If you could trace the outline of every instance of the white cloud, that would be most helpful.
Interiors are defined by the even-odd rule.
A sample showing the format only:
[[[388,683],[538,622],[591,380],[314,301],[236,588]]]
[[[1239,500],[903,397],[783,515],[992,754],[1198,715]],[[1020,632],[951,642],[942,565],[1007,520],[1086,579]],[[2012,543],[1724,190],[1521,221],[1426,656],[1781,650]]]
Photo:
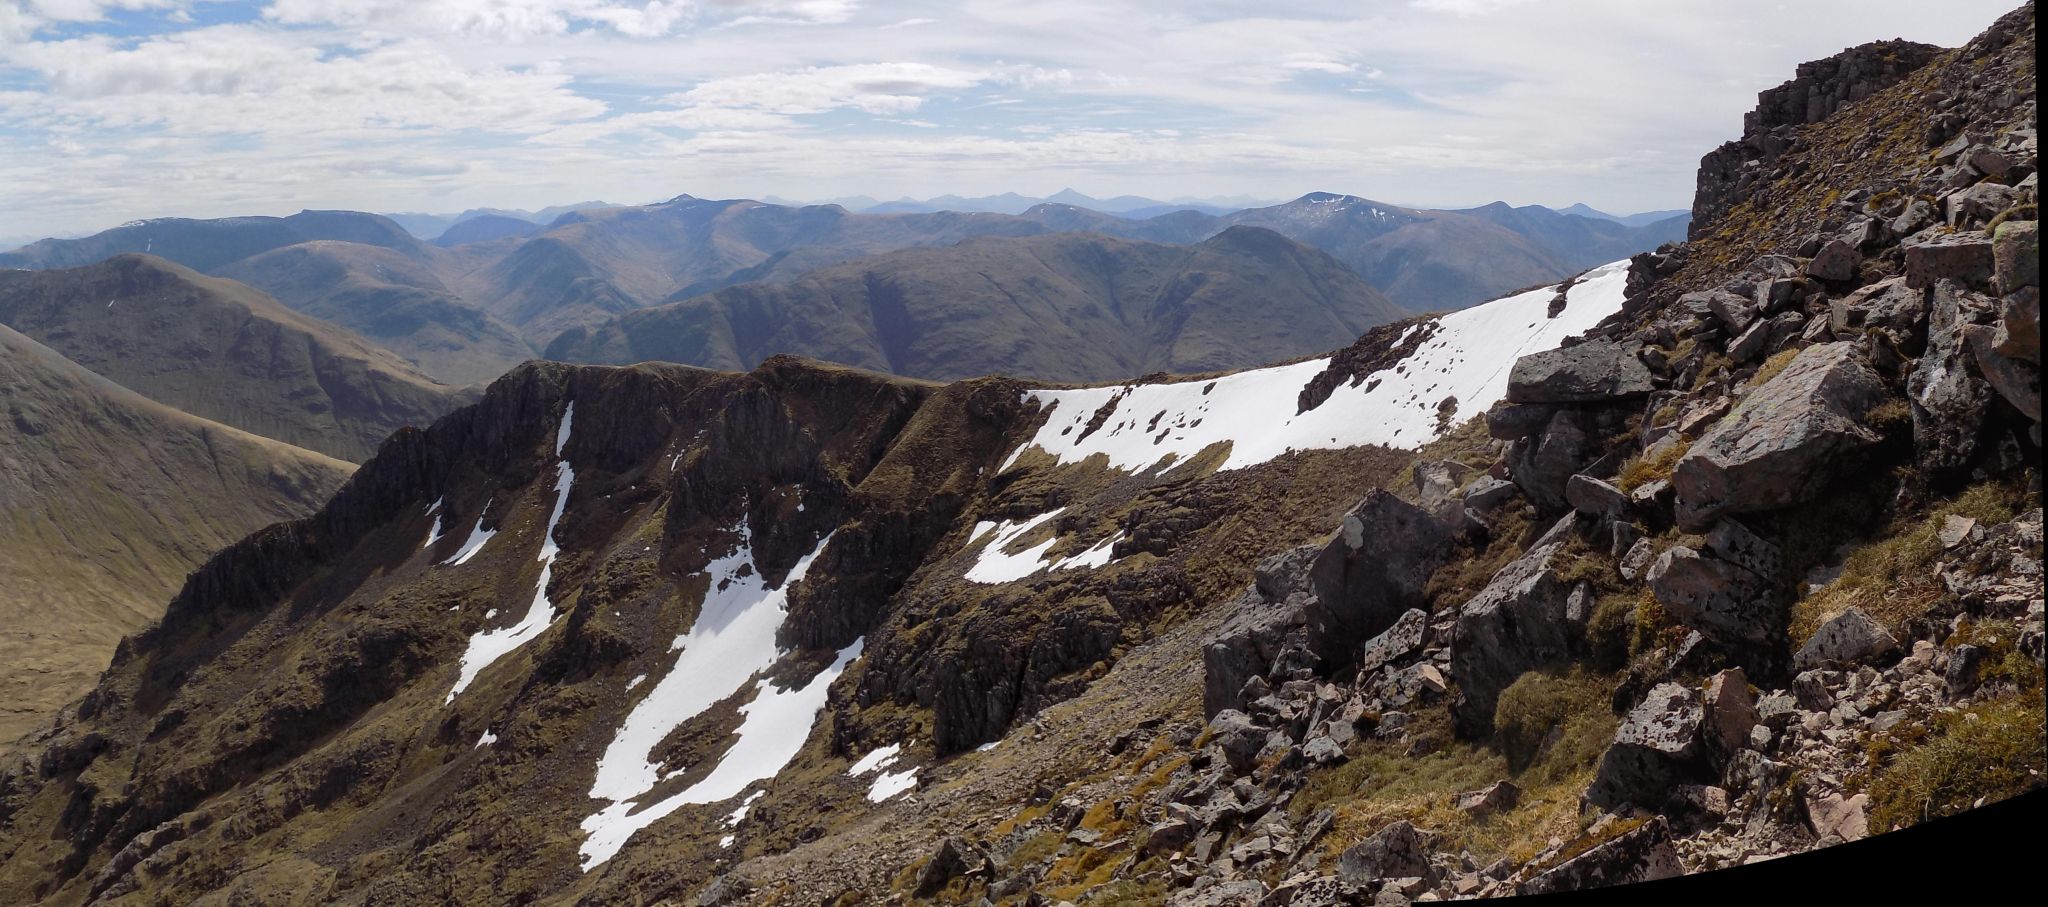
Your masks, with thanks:
[[[692,108],[754,109],[789,115],[815,114],[841,108],[851,108],[874,114],[902,114],[918,109],[931,93],[973,87],[989,77],[984,73],[909,62],[893,62],[810,68],[787,72],[760,73],[708,81],[666,99],[672,104]]]
[[[1677,2],[1673,0],[1456,0],[1245,2],[1241,0],[894,0],[887,4],[824,0],[0,0],[0,235],[89,230],[141,216],[284,212],[307,206],[451,211],[478,205],[533,207],[591,196],[638,202],[677,194],[824,197],[1041,192],[1071,184],[1095,194],[1291,196],[1310,189],[1344,190],[1399,203],[1588,202],[1611,210],[1684,206],[1700,154],[1734,134],[1757,92],[1789,77],[1795,65],[1864,41],[1898,36],[1953,45],[1970,37],[2017,0],[1849,0]],[[178,25],[182,12],[232,25]]]

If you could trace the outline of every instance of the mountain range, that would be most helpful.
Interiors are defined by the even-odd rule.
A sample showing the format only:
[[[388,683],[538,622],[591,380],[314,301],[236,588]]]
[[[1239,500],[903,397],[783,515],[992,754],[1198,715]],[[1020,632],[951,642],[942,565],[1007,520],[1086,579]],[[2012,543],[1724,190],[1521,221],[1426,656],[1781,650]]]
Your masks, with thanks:
[[[1137,220],[1050,203],[1018,213],[879,213],[694,199],[563,213],[544,231],[439,247],[364,213],[197,223],[167,246],[209,272],[124,246],[178,229],[36,246],[0,277],[0,582],[8,591],[0,679],[22,695],[0,747],[0,902],[46,904],[1007,904],[1329,907],[1542,895],[1652,882],[1623,896],[1702,900],[1696,887],[1785,866],[1787,884],[1743,896],[1849,900],[1996,899],[2037,842],[1968,824],[1992,804],[2038,810],[2048,777],[2048,615],[2043,604],[2035,5],[2027,3],[1958,49],[1883,40],[1800,66],[1702,158],[1688,236],[1442,312],[1415,312],[1416,294],[1473,289],[1646,228],[1534,209],[1420,211],[1320,193],[1267,209]],[[520,362],[481,388],[440,384],[380,345],[216,272],[230,270],[368,324],[364,287],[486,314],[525,341],[616,363]],[[282,444],[280,434],[351,451],[359,466]],[[1158,236],[1053,228],[1103,218]],[[147,596],[214,544],[169,595]],[[1889,844],[1906,872],[1870,863]]]
[[[776,353],[790,353],[912,377],[949,380],[987,373],[1026,375],[1056,381],[1098,381],[1157,372],[1196,373],[1241,367],[1323,351],[1332,337],[1353,336],[1407,314],[1330,256],[1261,228],[1233,227],[1193,245],[1168,245],[1082,233],[973,238],[954,245],[892,252],[816,269],[788,283],[748,283],[622,315],[594,328],[568,330],[547,348],[548,359],[619,364],[655,360],[742,371]]]
[[[381,216],[348,212],[306,212],[286,218],[166,219],[133,224],[77,240],[44,240],[0,256],[0,267],[49,268],[91,263],[122,252],[154,253],[203,272],[245,278],[292,308],[340,323],[391,348],[442,380],[460,383],[486,379],[573,328],[590,328],[624,313],[748,282],[787,282],[820,267],[907,248],[952,245],[970,237],[1082,231],[1161,243],[1194,244],[1238,225],[1265,227],[1329,253],[1394,302],[1413,311],[1454,309],[1681,237],[1683,216],[1633,228],[1607,220],[1497,205],[1465,212],[1411,210],[1329,193],[1314,193],[1282,205],[1213,214],[1187,209],[1137,219],[1057,202],[1039,202],[1012,214],[942,211],[888,214],[854,213],[837,206],[788,207],[743,200],[676,199],[647,206],[572,206],[541,228],[522,218],[483,214],[467,218],[446,241],[428,244]],[[302,244],[308,247],[257,262],[255,257]]]

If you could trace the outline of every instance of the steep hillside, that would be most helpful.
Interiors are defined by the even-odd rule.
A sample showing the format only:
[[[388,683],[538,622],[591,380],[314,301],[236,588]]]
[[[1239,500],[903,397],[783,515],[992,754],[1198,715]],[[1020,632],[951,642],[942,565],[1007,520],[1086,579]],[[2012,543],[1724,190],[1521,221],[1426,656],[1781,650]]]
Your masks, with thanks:
[[[202,272],[270,250],[316,240],[334,240],[389,248],[416,259],[424,259],[433,251],[389,219],[378,215],[341,211],[304,211],[288,217],[240,217],[216,219],[165,218],[139,221],[79,239],[45,239],[11,252],[0,252],[0,268],[42,269],[69,268],[97,263],[121,254],[139,253],[150,254]]]
[[[971,821],[985,830],[1044,784],[1065,785],[1100,759],[1102,744],[1053,753],[1034,720],[1072,700],[1096,707],[1061,733],[1151,727],[1199,707],[1192,645],[1265,555],[1324,537],[1367,492],[1393,481],[1413,449],[1482,411],[1507,388],[1506,361],[1591,326],[1619,303],[1624,273],[1613,269],[1447,317],[1376,328],[1342,355],[1209,378],[1072,389],[985,378],[941,386],[779,357],[744,375],[657,364],[618,368],[529,363],[426,431],[400,430],[317,516],[270,529],[216,556],[173,600],[162,624],[123,647],[106,678],[27,759],[0,770],[0,894],[62,905],[100,898],[492,903],[685,900],[742,863],[810,853],[820,861],[799,890],[812,902],[846,891],[885,892],[908,858]],[[1176,679],[1133,691],[1130,674],[1160,671],[1158,645],[1173,647]]]
[[[446,247],[524,236],[541,231],[545,225],[521,218],[494,214],[485,214],[457,222],[431,241],[436,245]]]
[[[656,360],[727,369],[747,369],[770,355],[786,352],[914,377],[948,380],[983,373],[1027,375],[1058,381],[1098,381],[1162,371],[1191,373],[1234,368],[1322,351],[1403,313],[1331,257],[1262,229],[1234,228],[1194,246],[1161,245],[1076,233],[972,240],[944,248],[906,250],[821,269],[789,284],[747,284],[620,317],[592,330],[569,330],[547,349],[551,359],[612,364]]]
[[[0,412],[9,422],[0,432],[0,595],[0,749],[88,689],[112,656],[116,642],[154,620],[189,572],[216,551],[267,524],[305,516],[329,497],[353,468],[349,464],[183,414],[102,379],[19,333],[0,325]]]
[[[319,241],[285,247],[222,266],[215,273],[263,291],[295,311],[344,327],[416,364],[420,370],[441,381],[456,385],[487,382],[537,354],[511,327],[466,304],[447,289],[433,269],[390,249],[354,243]]]
[[[1598,212],[1587,215],[1570,214],[1539,206],[1513,207],[1501,201],[1483,207],[1457,212],[1488,220],[1528,238],[1568,267],[1582,268],[1652,250],[1667,243],[1684,242],[1690,215],[1680,213],[1639,224],[1628,224]]]
[[[76,363],[160,403],[257,434],[354,462],[367,457],[397,426],[426,424],[463,401],[467,392],[435,382],[389,352],[370,345],[350,333],[294,313],[263,294],[233,281],[207,277],[153,256],[122,255],[96,265],[62,270],[0,272],[0,322],[53,348]]]

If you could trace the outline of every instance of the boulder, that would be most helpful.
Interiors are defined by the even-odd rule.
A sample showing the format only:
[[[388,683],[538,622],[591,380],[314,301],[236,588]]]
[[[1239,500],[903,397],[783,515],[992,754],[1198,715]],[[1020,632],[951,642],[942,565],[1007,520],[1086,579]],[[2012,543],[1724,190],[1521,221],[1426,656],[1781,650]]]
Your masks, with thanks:
[[[966,873],[972,867],[985,860],[985,856],[959,836],[949,836],[942,840],[937,849],[919,872],[915,884],[914,893],[917,897],[930,898],[945,888],[950,881]]]
[[[2000,300],[2000,316],[1993,339],[1995,350],[2002,355],[2036,365],[2040,365],[2040,295],[2038,287],[2028,286],[2009,293]]]
[[[1854,667],[1870,663],[1897,650],[1899,641],[1889,631],[1859,608],[1851,607],[1825,623],[1794,655],[1794,668],[1805,670],[1827,667]]]
[[[1263,589],[1258,582],[1232,602],[1230,615],[1215,637],[1204,646],[1204,710],[1212,717],[1222,709],[1243,707],[1240,693],[1249,679],[1266,674],[1291,639],[1304,637],[1310,593],[1306,579],[1308,566],[1321,550],[1316,546],[1303,546],[1269,556],[1259,564],[1258,576],[1266,578]],[[1290,583],[1289,577],[1299,577],[1299,581]]]
[[[1418,608],[1406,611],[1386,630],[1366,643],[1361,650],[1358,667],[1360,673],[1373,672],[1421,648],[1428,628],[1428,613]]]
[[[1681,624],[1724,646],[1741,647],[1766,645],[1779,635],[1783,625],[1783,612],[1775,598],[1770,580],[1728,561],[1685,546],[1674,546],[1657,557],[1645,575],[1656,600]]]
[[[1435,878],[1437,874],[1428,859],[1429,853],[1425,836],[1408,821],[1401,820],[1388,825],[1363,841],[1343,851],[1338,860],[1337,875],[1341,881],[1361,888],[1379,880],[1408,877]]]
[[[1655,390],[1649,370],[1625,346],[1608,340],[1595,340],[1524,356],[1517,360],[1510,372],[1506,398],[1510,403],[1595,403],[1646,396]]]
[[[1489,436],[1497,440],[1514,441],[1534,435],[1544,430],[1560,407],[1544,404],[1515,404],[1501,401],[1489,409],[1485,415]]]
[[[1963,305],[1970,293],[1951,281],[1941,281],[1935,288],[1926,349],[1908,376],[1906,387],[1912,411],[1915,454],[1924,470],[1938,472],[1963,466],[1975,456],[1986,427],[1985,418],[1994,397],[1992,387],[1979,371],[1975,359],[1965,347]]]
[[[1488,476],[1478,479],[1466,488],[1463,501],[1466,508],[1476,513],[1484,514],[1489,513],[1511,500],[1519,493],[1518,488],[1513,482]]]
[[[1585,474],[1574,474],[1568,480],[1565,487],[1565,497],[1575,511],[1584,514],[1609,517],[1617,517],[1627,513],[1630,505],[1629,495],[1611,483]]]
[[[1693,690],[1681,684],[1666,682],[1653,687],[1643,701],[1630,711],[1601,759],[1595,777],[1585,795],[1588,802],[1611,810],[1626,804],[1655,808],[1663,803],[1674,784],[1701,770],[1704,754],[1700,731],[1705,719],[1704,707]]]
[[[1833,239],[1824,244],[1804,268],[1804,273],[1821,280],[1833,282],[1847,281],[1855,277],[1863,257],[1854,245],[1842,239]]]
[[[1950,194],[1943,199],[1946,220],[1949,225],[1958,227],[1981,223],[1990,220],[2009,207],[2018,199],[2018,193],[2014,188],[1993,182],[1984,181]]]
[[[1750,298],[1724,289],[1688,294],[1681,298],[1680,305],[1692,310],[1703,308],[1714,316],[1732,332],[1740,331],[1754,320],[1755,314]]]
[[[1478,470],[1457,461],[1433,460],[1417,462],[1411,469],[1420,507],[1447,527],[1457,529],[1465,526],[1464,499],[1458,492]]]
[[[1846,842],[1854,842],[1868,835],[1868,824],[1866,812],[1869,795],[1860,793],[1850,797],[1834,794],[1819,798],[1808,798],[1807,813],[1817,838],[1825,838],[1832,835]]]
[[[1461,606],[1453,632],[1450,668],[1460,690],[1452,710],[1461,732],[1469,738],[1490,733],[1499,693],[1527,671],[1566,658],[1583,644],[1582,627],[1570,621],[1567,604],[1573,587],[1558,576],[1552,564],[1568,536],[1561,536],[1534,547],[1496,573],[1487,586]]]
[[[1924,292],[1906,285],[1904,277],[1897,277],[1867,285],[1829,303],[1828,328],[1835,337],[1845,340],[1860,330],[1883,330],[1897,340],[1913,342],[1918,339],[1920,324],[1926,319],[1927,309]]]
[[[1709,681],[1705,694],[1705,712],[1704,735],[1707,742],[1717,754],[1725,758],[1747,746],[1752,730],[1762,721],[1745,674],[1739,667],[1716,673]]]
[[[1999,329],[1983,325],[1965,325],[1962,329],[1965,344],[1974,358],[1981,373],[1997,393],[2028,418],[2037,423],[2042,420],[2040,374],[2039,366],[2031,362],[2014,358],[2000,351]]]
[[[1522,882],[1516,892],[1522,895],[1539,895],[1674,878],[1684,871],[1671,839],[1667,821],[1660,815],[1638,827]]]
[[[1308,578],[1313,593],[1305,608],[1311,648],[1328,664],[1346,664],[1361,643],[1387,630],[1404,612],[1424,605],[1423,588],[1451,545],[1453,530],[1422,510],[1381,489],[1369,493],[1344,519],[1340,530],[1309,565]]]
[[[1194,838],[1196,829],[1187,822],[1180,819],[1169,819],[1150,826],[1146,831],[1143,841],[1143,847],[1146,852],[1161,858],[1167,858],[1184,849]]]
[[[1480,790],[1461,793],[1454,798],[1455,808],[1477,818],[1512,810],[1518,803],[1522,790],[1509,780],[1500,780]]]
[[[1991,237],[1980,231],[1966,231],[1950,234],[1918,235],[1910,237],[1903,243],[1905,262],[1905,277],[1907,286],[1918,289],[1931,288],[1940,279],[1952,279],[1973,287],[1987,286],[1994,274],[1995,260]]]
[[[2039,286],[2039,254],[2037,221],[2009,221],[1998,226],[1993,235],[1994,274],[1998,293],[2011,294],[2022,288]]]
[[[1509,449],[1507,459],[1510,478],[1532,502],[1545,511],[1555,511],[1566,506],[1565,485],[1571,476],[1585,469],[1601,456],[1603,442],[1609,434],[1598,414],[1582,409],[1566,408],[1556,412],[1542,432],[1515,442]]]
[[[1707,528],[1720,514],[1766,511],[1804,502],[1820,492],[1856,452],[1880,440],[1880,435],[1862,422],[1866,414],[1889,397],[1882,380],[1861,359],[1854,344],[1841,342],[1813,346],[1801,352],[1784,371],[1747,396],[1739,407],[1696,441],[1676,466],[1673,483],[1677,493],[1676,514],[1679,525],[1690,532]]]
[[[1207,728],[1211,741],[1219,747],[1230,766],[1240,773],[1250,770],[1267,741],[1268,731],[1255,723],[1248,714],[1233,709],[1224,709],[1211,718]]]

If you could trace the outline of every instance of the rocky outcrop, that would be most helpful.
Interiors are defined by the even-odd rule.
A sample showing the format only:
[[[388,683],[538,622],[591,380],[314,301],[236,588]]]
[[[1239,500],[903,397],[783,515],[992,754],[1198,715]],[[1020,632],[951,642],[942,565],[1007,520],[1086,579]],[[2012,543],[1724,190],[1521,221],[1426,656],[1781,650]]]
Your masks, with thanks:
[[[1641,703],[1630,711],[1601,759],[1595,777],[1586,794],[1587,801],[1612,811],[1628,804],[1654,808],[1660,806],[1677,782],[1702,771],[1706,757],[1700,731],[1706,720],[1705,709],[1696,692],[1678,683],[1663,683],[1652,689]]]
[[[1774,510],[1811,499],[1848,463],[1849,456],[1879,440],[1879,434],[1865,423],[1865,415],[1889,397],[1884,385],[1851,343],[1820,344],[1800,353],[1784,371],[1759,388],[1732,413],[1701,438],[1678,463],[1674,476],[1679,526],[1695,531],[1709,527],[1720,514]]]
[[[1727,143],[1701,159],[1689,234],[1699,238],[1754,186],[1768,166],[1797,141],[1796,127],[1819,121],[1894,84],[1936,58],[1942,48],[1908,41],[1885,41],[1853,47],[1833,57],[1801,64],[1794,79],[1759,94],[1757,107],[1745,116],[1743,138]]]

